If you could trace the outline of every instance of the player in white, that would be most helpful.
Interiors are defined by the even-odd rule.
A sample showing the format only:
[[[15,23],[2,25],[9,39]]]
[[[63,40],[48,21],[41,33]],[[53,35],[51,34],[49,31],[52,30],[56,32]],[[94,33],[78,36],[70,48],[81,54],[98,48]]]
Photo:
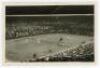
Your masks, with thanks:
[[[58,42],[58,45],[62,46],[63,44],[64,46],[64,42],[62,37],[61,37]]]

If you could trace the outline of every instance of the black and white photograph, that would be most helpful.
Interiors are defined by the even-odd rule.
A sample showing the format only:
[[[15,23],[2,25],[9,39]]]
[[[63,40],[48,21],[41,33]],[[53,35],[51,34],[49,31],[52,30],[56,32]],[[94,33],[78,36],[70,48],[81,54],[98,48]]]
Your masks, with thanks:
[[[9,5],[11,6],[7,5],[5,7],[5,62],[11,62],[24,63],[45,62],[49,63],[58,62],[94,62],[95,60],[95,54],[94,35],[94,5],[69,5],[65,4],[67,5]]]

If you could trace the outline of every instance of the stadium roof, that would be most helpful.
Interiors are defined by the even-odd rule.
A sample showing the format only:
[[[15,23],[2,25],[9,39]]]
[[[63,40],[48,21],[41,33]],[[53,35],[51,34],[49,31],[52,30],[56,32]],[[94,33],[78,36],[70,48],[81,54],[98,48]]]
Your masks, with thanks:
[[[94,12],[94,6],[92,5],[46,5],[48,6],[44,5],[46,6],[38,5],[40,6],[6,6],[6,15],[30,15],[33,14],[34,15],[41,14],[39,15],[44,14],[93,14]]]

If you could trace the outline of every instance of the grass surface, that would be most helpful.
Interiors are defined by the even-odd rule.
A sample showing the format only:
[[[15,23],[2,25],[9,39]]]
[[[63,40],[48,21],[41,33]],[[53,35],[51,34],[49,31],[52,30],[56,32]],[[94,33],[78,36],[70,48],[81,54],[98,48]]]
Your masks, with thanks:
[[[36,57],[39,57],[54,53],[56,53],[56,52],[64,50],[69,48],[73,48],[79,46],[81,44],[83,43],[81,42],[86,42],[92,39],[94,37],[83,36],[79,35],[65,34],[47,34],[45,35],[41,35],[29,37],[22,38],[9,40],[6,40],[6,59],[9,60],[13,61],[17,61],[22,62],[20,61],[25,61],[29,60],[33,58],[33,54],[36,54]],[[63,38],[63,42],[62,44],[64,45],[59,45],[59,43],[62,43],[58,40],[61,38]]]

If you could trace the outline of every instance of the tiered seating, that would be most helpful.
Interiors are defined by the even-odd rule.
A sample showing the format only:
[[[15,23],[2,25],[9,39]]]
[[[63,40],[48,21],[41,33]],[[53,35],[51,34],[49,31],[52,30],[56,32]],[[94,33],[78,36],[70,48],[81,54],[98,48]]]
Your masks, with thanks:
[[[94,56],[93,45],[93,41],[89,41],[89,42],[82,43],[81,45],[75,48],[69,49],[71,50],[66,50],[52,55],[46,56],[42,58],[38,58],[34,61],[93,61],[94,59],[93,60]]]

